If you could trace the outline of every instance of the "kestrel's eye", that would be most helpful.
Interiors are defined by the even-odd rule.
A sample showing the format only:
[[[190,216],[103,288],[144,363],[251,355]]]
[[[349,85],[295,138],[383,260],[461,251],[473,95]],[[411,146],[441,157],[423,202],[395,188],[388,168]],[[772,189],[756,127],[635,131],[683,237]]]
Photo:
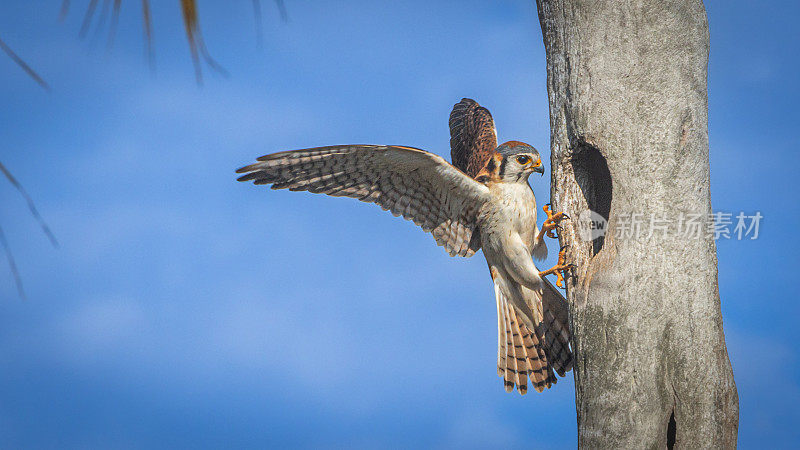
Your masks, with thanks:
[[[525,165],[529,164],[531,160],[530,157],[523,155],[521,155],[517,157],[516,160],[520,165]]]

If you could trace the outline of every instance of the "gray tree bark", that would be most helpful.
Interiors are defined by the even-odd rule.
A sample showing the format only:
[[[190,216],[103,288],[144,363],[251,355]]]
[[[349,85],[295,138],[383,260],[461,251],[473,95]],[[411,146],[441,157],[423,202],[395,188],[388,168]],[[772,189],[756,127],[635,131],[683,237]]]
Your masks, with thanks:
[[[547,57],[551,128],[552,198],[554,210],[567,212],[572,219],[563,223],[562,244],[569,244],[568,258],[578,266],[566,284],[572,322],[579,448],[596,448],[735,448],[738,420],[738,397],[724,339],[718,290],[716,249],[713,237],[692,238],[680,235],[681,218],[701,213],[705,221],[711,212],[707,120],[707,67],[709,36],[705,10],[701,0],[537,0]],[[606,236],[590,241],[580,237],[579,225],[590,209],[609,219]],[[651,214],[669,221],[667,234],[660,230],[648,236]],[[626,225],[636,221],[632,213],[642,213],[642,233],[638,235]]]

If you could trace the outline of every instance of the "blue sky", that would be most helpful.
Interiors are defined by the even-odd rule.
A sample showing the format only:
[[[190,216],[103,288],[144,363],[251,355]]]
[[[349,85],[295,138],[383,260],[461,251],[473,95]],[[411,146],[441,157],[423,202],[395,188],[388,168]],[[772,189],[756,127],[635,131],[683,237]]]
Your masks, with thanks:
[[[531,142],[548,158],[549,127],[542,39],[533,2],[286,2],[291,22],[283,24],[271,2],[264,2],[264,45],[257,46],[250,1],[200,2],[201,23],[209,50],[232,75],[226,79],[207,72],[203,89],[196,86],[176,1],[153,4],[157,69],[153,76],[145,63],[138,2],[124,2],[114,51],[107,52],[104,36],[77,39],[85,3],[78,0],[64,23],[57,23],[58,3],[7,1],[0,6],[0,36],[45,77],[53,89],[45,93],[6,58],[0,58],[0,158],[27,188],[62,244],[52,249],[13,188],[0,184],[0,220],[17,259],[29,299],[21,301],[5,264],[0,264],[0,438],[7,446],[145,448],[204,447],[499,447],[572,448],[577,444],[572,375],[544,394],[506,395],[495,373],[496,325],[493,292],[483,258],[451,259],[418,228],[366,204],[303,193],[276,192],[235,182],[234,169],[260,155],[280,150],[338,143],[395,143],[449,154],[447,119],[451,106],[466,95],[492,109],[501,139]],[[740,446],[790,448],[800,443],[800,384],[795,273],[798,267],[797,136],[797,5],[788,1],[765,4],[707,1],[712,41],[709,82],[712,195],[715,210],[764,214],[760,238],[754,241],[723,240],[718,243],[720,289],[726,334],[741,401]],[[540,200],[548,197],[547,177],[531,183]]]

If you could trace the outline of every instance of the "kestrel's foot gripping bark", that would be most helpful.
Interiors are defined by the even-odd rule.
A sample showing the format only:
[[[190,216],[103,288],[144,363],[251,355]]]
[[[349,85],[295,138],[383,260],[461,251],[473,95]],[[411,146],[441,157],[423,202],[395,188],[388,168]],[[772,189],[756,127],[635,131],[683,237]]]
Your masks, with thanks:
[[[542,271],[539,273],[540,277],[551,274],[555,273],[557,277],[556,286],[560,288],[564,288],[564,273],[573,269],[575,265],[571,263],[566,263],[566,250],[568,246],[563,246],[560,250],[557,264],[553,267],[545,271]]]
[[[570,217],[563,212],[559,212],[554,215],[550,210],[550,205],[549,203],[543,206],[543,211],[547,214],[547,218],[544,222],[540,231],[539,235],[545,234],[549,237],[555,239],[559,237],[555,234],[553,230],[560,228],[559,222]]]

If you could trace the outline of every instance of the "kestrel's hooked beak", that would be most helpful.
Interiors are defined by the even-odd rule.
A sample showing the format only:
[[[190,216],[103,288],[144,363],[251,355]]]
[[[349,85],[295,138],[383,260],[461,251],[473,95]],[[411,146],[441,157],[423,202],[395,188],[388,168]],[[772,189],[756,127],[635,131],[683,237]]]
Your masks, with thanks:
[[[533,167],[533,172],[539,173],[542,177],[544,173],[544,167],[542,162],[540,158],[532,167]]]

